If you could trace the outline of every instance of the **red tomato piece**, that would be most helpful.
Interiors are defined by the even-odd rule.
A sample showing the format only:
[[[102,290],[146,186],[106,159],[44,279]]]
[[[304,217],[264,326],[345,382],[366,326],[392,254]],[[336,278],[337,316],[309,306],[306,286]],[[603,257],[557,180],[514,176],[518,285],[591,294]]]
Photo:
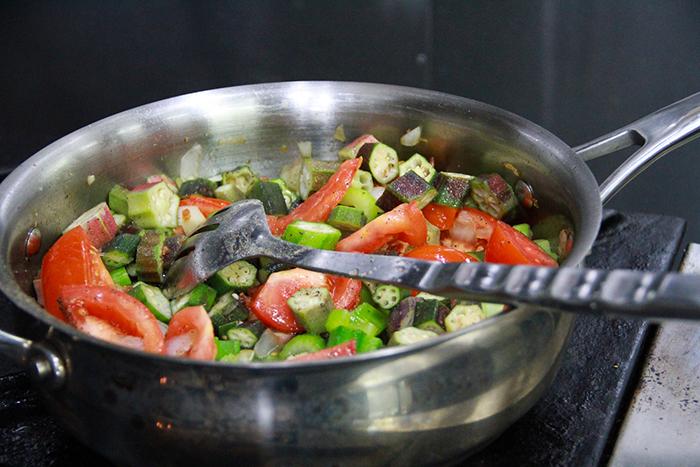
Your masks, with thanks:
[[[292,358],[293,361],[314,361],[332,359],[341,357],[352,356],[356,354],[356,340],[351,340],[316,352],[303,354]]]
[[[455,262],[477,262],[477,260],[457,249],[439,245],[424,245],[410,251],[406,254],[404,256],[412,258],[442,262],[440,263]]]
[[[349,236],[339,242],[336,246],[337,251],[373,253],[394,239],[402,240],[415,247],[425,245],[427,237],[427,226],[425,218],[415,202],[408,204],[402,204],[390,211],[376,218]]]
[[[261,322],[274,330],[289,333],[302,332],[303,328],[298,324],[292,311],[287,304],[287,300],[300,289],[311,287],[329,287],[327,276],[321,273],[295,268],[289,270],[276,272],[270,275],[265,283],[258,291],[253,301],[251,309]]]
[[[485,251],[484,261],[488,262],[508,264],[521,264],[556,267],[558,264],[536,244],[527,237],[504,222],[498,221],[495,226],[492,234]]]
[[[359,303],[362,286],[362,282],[358,279],[354,279],[338,276],[330,276],[333,300],[335,307],[347,310],[353,310]]]
[[[229,201],[221,199],[202,196],[203,195],[194,194],[180,200],[179,206],[194,206],[198,207],[204,216],[208,217],[223,208],[231,204]]]
[[[323,222],[327,219],[331,212],[343,198],[347,190],[350,186],[355,173],[362,163],[362,158],[358,158],[344,161],[332,177],[315,193],[310,196],[300,205],[289,214],[281,217],[271,216],[267,216],[268,224],[273,235],[281,235],[284,231],[288,224],[296,220],[301,220],[311,222]]]
[[[185,308],[175,313],[169,324],[164,343],[163,353],[172,356],[178,356],[202,360],[214,360],[217,350],[212,322],[203,306],[194,306]]]
[[[45,307],[49,313],[61,320],[65,320],[64,314],[59,308],[57,300],[63,287],[69,285],[91,285],[114,286],[113,280],[102,262],[98,251],[92,244],[87,234],[83,228],[77,226],[59,238],[49,249],[43,259],[40,277]]]
[[[89,285],[65,285],[61,290],[58,300],[58,305],[68,322],[82,331],[118,344],[140,349],[150,352],[160,353],[163,348],[164,339],[162,331],[156,319],[146,306],[126,293],[112,287]]]
[[[456,217],[460,209],[456,208],[432,203],[426,206],[422,211],[427,221],[434,225],[441,230],[449,230],[453,225]]]

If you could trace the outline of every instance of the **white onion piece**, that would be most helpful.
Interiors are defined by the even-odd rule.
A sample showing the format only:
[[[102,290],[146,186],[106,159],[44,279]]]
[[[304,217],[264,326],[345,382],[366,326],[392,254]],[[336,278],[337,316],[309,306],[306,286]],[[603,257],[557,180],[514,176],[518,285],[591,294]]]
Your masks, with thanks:
[[[385,187],[381,186],[376,186],[370,191],[371,195],[375,198],[375,200],[379,199],[385,191]]]
[[[301,141],[296,143],[299,149],[300,155],[304,158],[311,158],[312,156],[312,145],[311,141]]]
[[[280,332],[275,332],[268,328],[263,332],[253,349],[257,358],[264,358],[268,356],[272,353],[281,349],[294,335]]]
[[[477,239],[486,240],[490,238],[493,228],[489,223],[484,221],[477,216],[472,215],[469,211],[463,210],[457,216],[453,225],[449,232],[450,237],[454,240],[468,244],[476,244]]]
[[[400,143],[404,146],[410,147],[415,146],[420,142],[421,135],[422,131],[421,126],[418,126],[404,134],[400,139]]]
[[[342,124],[341,124],[336,127],[336,129],[334,135],[334,139],[341,142],[345,142],[346,140],[346,136],[344,130],[344,128]]]
[[[203,156],[203,150],[200,144],[194,144],[182,157],[180,163],[180,178],[184,181],[194,179],[199,177],[201,163]]]
[[[178,209],[177,219],[179,224],[183,229],[186,235],[189,236],[203,224],[206,222],[206,218],[198,207],[194,206],[180,206]]]

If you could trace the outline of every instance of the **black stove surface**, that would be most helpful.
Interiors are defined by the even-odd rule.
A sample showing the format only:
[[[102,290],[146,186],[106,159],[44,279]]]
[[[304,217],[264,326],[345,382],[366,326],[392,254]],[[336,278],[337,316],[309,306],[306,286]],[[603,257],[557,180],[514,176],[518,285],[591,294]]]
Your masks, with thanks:
[[[624,412],[629,391],[634,387],[634,371],[651,328],[647,323],[585,316],[577,319],[558,374],[552,386],[534,408],[483,451],[463,461],[460,465],[495,466],[526,465],[540,466],[551,465],[596,465],[604,463],[610,444],[614,441],[616,422]],[[37,393],[30,387],[27,376],[18,368],[0,357],[0,464],[14,466],[109,466],[108,462],[71,437],[43,407]],[[607,211],[599,237],[587,262],[588,266],[602,268],[618,267],[657,271],[670,269],[680,247],[685,227],[683,219],[658,215],[626,214]],[[9,325],[7,314],[0,313],[0,328],[7,329]],[[9,306],[3,296],[0,306]]]

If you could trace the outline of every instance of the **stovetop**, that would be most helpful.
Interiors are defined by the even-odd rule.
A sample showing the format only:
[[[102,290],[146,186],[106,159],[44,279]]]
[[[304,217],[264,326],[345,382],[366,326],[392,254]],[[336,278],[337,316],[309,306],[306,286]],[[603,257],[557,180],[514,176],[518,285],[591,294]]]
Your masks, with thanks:
[[[536,406],[493,443],[476,455],[457,463],[461,465],[494,466],[529,465],[593,466],[607,462],[618,434],[620,422],[628,407],[639,376],[640,362],[655,327],[644,322],[586,316],[577,317],[560,370],[552,386]],[[108,462],[71,437],[43,407],[38,395],[30,386],[27,378],[21,370],[0,357],[0,464],[15,466],[109,466]],[[683,237],[685,223],[682,219],[658,215],[630,214],[606,211],[600,234],[587,262],[588,266],[600,268],[616,267],[658,271],[671,269]],[[7,317],[0,313],[0,327],[7,326]],[[7,303],[3,297],[0,306],[6,307]]]

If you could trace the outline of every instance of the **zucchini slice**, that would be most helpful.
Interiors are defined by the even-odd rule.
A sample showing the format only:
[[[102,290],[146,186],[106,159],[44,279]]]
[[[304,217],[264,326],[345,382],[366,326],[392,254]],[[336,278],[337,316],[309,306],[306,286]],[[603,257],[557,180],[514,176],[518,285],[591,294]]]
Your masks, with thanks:
[[[209,179],[203,178],[194,178],[196,179],[187,180],[182,183],[179,188],[178,195],[181,197],[185,197],[194,194],[199,194],[208,197],[214,197],[217,184]]]
[[[470,182],[475,177],[457,173],[445,172],[441,172],[438,176],[436,185],[437,189],[437,195],[433,201],[434,203],[456,208],[461,208],[464,203],[464,199],[468,196],[470,189]]]
[[[517,206],[517,200],[511,186],[498,174],[493,173],[477,176],[470,181],[471,193],[471,197],[479,209],[498,219],[502,218]]]
[[[134,260],[138,246],[141,240],[140,235],[125,233],[118,235],[109,243],[103,248],[102,255],[102,260],[108,269],[115,269],[126,266]]]
[[[378,200],[376,204],[385,211],[390,211],[400,204],[405,203],[409,203],[415,201],[420,209],[426,206],[437,194],[437,190],[414,171],[411,170],[394,180],[386,186],[386,190]]]
[[[387,184],[396,178],[399,174],[399,162],[397,152],[389,146],[382,143],[370,143],[362,146],[358,154],[364,158],[363,164],[367,167],[377,182],[383,185]]]
[[[424,179],[428,183],[432,184],[436,177],[437,172],[433,165],[421,155],[416,153],[406,161],[399,163],[399,175],[401,176],[412,170]]]
[[[367,218],[362,210],[352,207],[337,205],[331,212],[327,220],[328,224],[342,231],[351,232],[358,230],[367,223]]]
[[[159,288],[141,282],[137,282],[128,293],[141,302],[149,309],[158,320],[165,323],[169,322],[172,316],[172,312],[170,303]]]
[[[261,201],[263,205],[266,214],[271,215],[282,215],[287,214],[288,210],[286,201],[283,195],[281,187],[276,183],[268,181],[264,181],[258,180],[252,187],[248,195],[249,198],[257,199]]]

